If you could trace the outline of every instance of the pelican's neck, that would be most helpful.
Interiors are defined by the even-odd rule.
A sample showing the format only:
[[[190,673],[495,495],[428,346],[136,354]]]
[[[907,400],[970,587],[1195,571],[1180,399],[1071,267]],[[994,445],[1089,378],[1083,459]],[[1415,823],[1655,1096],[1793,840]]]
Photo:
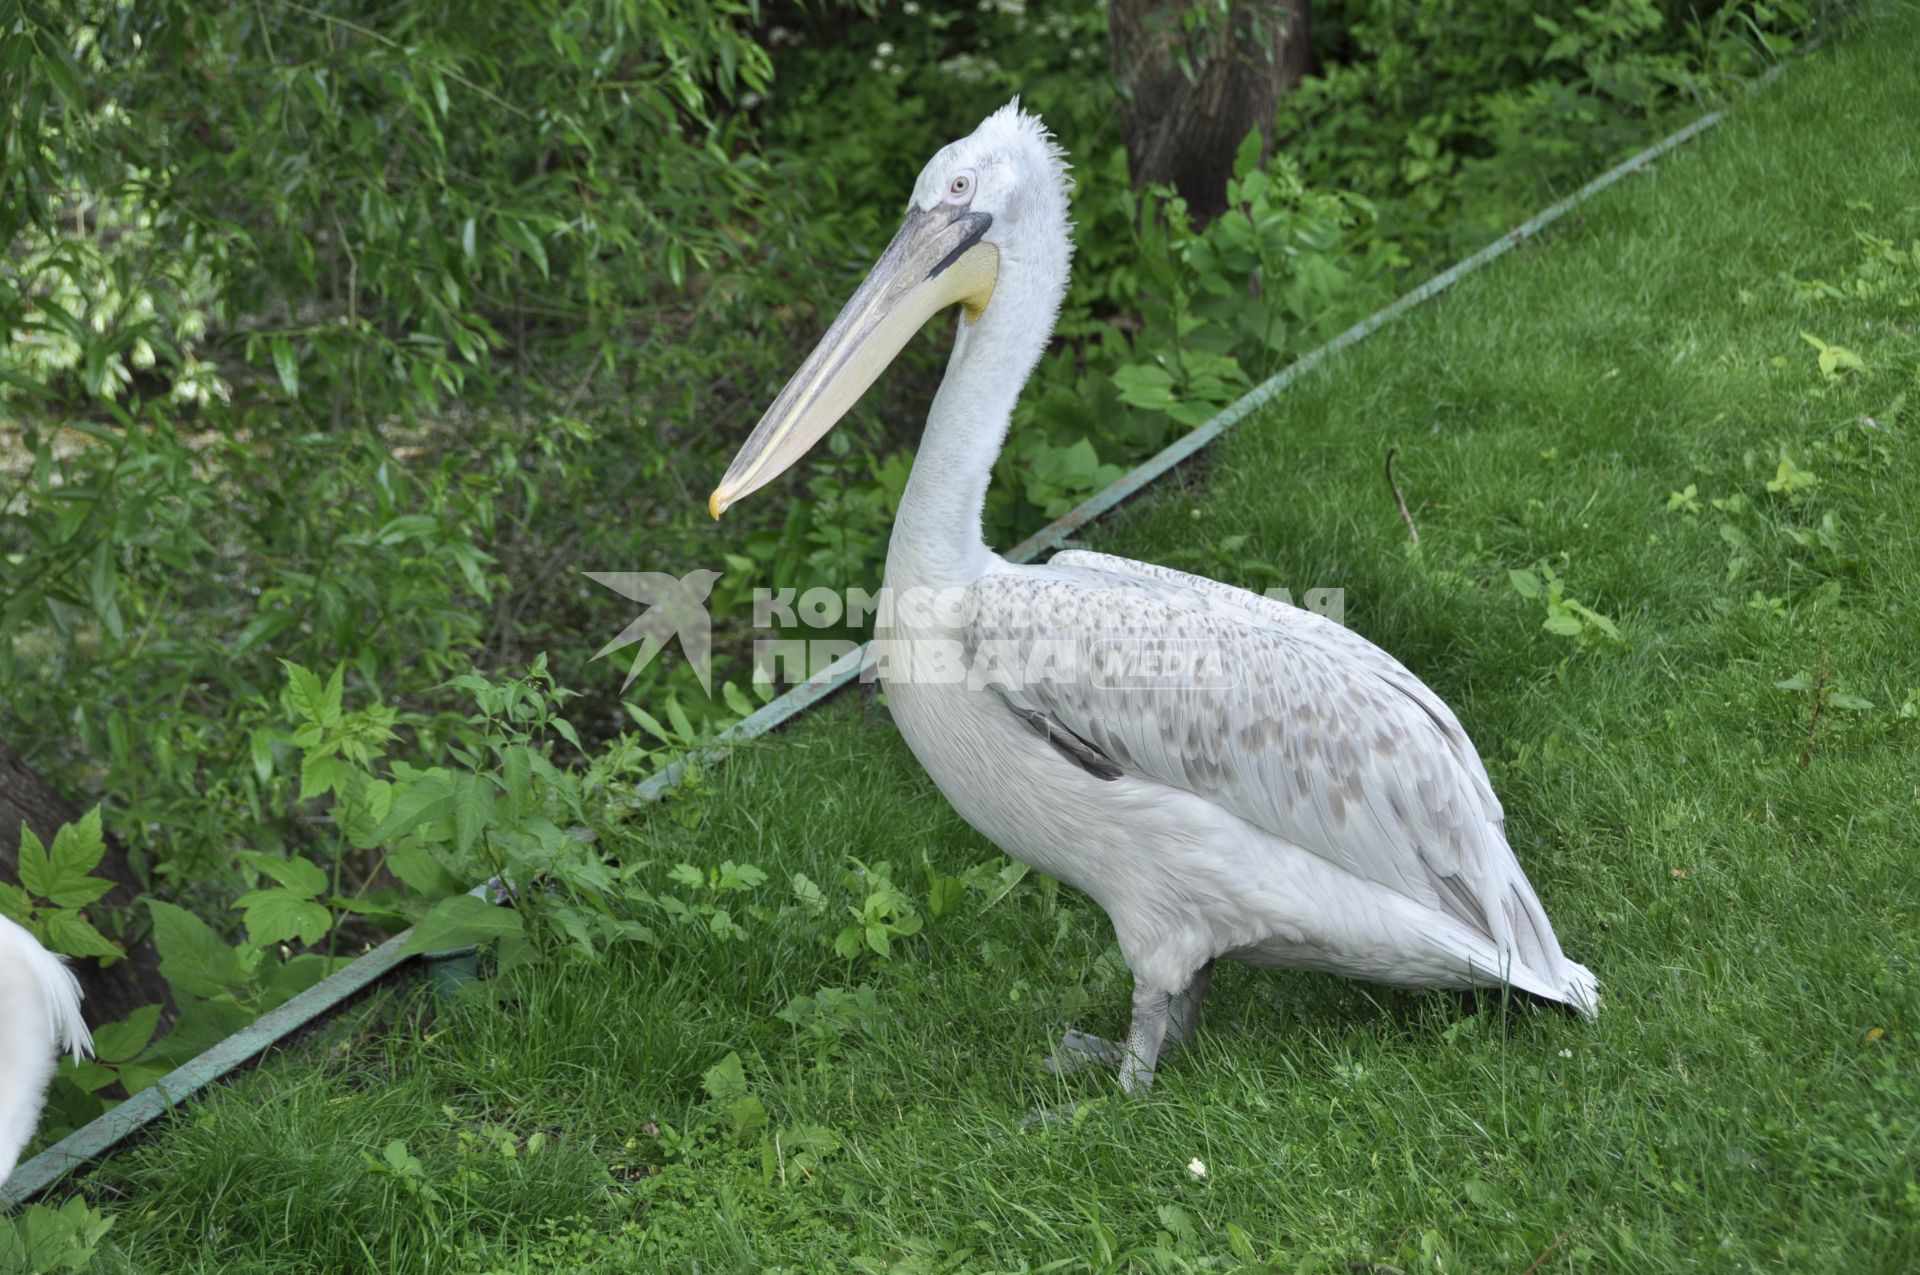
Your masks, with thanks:
[[[991,556],[983,538],[982,513],[993,465],[1004,442],[1025,374],[1009,375],[1009,368],[993,355],[992,332],[977,325],[962,325],[945,375],[933,401],[892,534],[888,557],[888,580],[897,586],[936,585],[969,581],[985,570]]]
[[[1005,441],[1016,400],[1049,340],[1065,285],[1068,242],[1062,222],[1056,261],[1049,260],[1044,269],[1022,269],[1012,261],[1004,263],[995,299],[978,322],[961,322],[948,368],[933,402],[892,534],[887,563],[887,582],[895,588],[968,584],[985,572],[995,557],[983,539],[982,513],[993,466]]]

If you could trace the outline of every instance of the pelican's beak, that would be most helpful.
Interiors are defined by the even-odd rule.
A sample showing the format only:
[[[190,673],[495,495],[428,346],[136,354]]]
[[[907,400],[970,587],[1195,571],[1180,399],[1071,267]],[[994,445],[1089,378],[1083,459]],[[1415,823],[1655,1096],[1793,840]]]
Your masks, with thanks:
[[[916,207],[821,341],[765,413],[710,498],[709,509],[715,518],[735,502],[772,481],[799,460],[853,405],[917,331],[938,311],[957,302],[963,306],[969,321],[977,320],[988,305],[998,279],[998,248],[982,239],[992,220],[990,214],[939,207],[927,212]]]

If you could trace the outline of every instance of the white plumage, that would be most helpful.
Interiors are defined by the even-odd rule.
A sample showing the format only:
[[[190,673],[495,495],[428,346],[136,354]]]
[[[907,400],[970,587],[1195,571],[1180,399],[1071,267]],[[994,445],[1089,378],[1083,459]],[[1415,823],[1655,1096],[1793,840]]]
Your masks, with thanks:
[[[1012,104],[936,156],[917,182],[906,224],[869,279],[756,429],[713,497],[715,514],[787,467],[847,409],[904,339],[898,329],[955,300],[966,309],[895,524],[875,651],[891,709],[906,742],[962,816],[1011,855],[1086,892],[1107,911],[1136,982],[1126,1048],[1070,1034],[1068,1050],[1118,1063],[1128,1089],[1149,1083],[1163,1043],[1190,1035],[1216,959],[1333,973],[1413,988],[1509,985],[1594,1015],[1599,1005],[1593,974],[1568,959],[1503,834],[1504,815],[1475,749],[1453,712],[1410,671],[1362,637],[1323,617],[1211,580],[1103,554],[1064,551],[1042,566],[1012,565],[986,548],[980,524],[984,494],[1019,392],[1051,336],[1070,260],[1064,160],[1039,122]]]
[[[30,933],[9,919],[0,916],[0,1183],[10,1175],[21,1151],[33,1134],[59,1054],[68,1051],[77,1059],[92,1048],[90,1035],[80,1013],[81,988],[61,958],[47,951]]]

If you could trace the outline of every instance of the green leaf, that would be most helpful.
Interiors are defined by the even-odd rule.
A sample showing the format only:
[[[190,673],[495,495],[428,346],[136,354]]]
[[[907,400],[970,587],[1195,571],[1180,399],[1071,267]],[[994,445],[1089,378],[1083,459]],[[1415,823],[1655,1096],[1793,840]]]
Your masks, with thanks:
[[[1865,371],[1865,363],[1856,353],[1844,347],[1827,343],[1808,332],[1800,331],[1801,339],[1817,349],[1819,370],[1828,380],[1837,379],[1840,370]]]
[[[825,909],[827,900],[821,887],[803,873],[793,873],[791,880],[791,887],[799,904],[808,911],[817,914]]]
[[[769,1122],[768,1114],[759,1098],[751,1094],[747,1094],[729,1103],[727,1109],[733,1125],[733,1133],[736,1138],[745,1138],[766,1127]]]
[[[676,698],[669,698],[666,707],[669,721],[678,735],[679,742],[692,744],[698,737],[698,732]]]
[[[753,864],[738,864],[731,860],[725,860],[721,865],[716,885],[716,889],[729,890],[739,890],[755,888],[764,883],[766,879],[766,872]]]
[[[292,712],[301,720],[324,725],[326,694],[317,676],[304,667],[291,661],[283,660],[282,665],[288,675],[287,702]]]
[[[303,755],[299,798],[304,801],[328,792],[337,792],[343,787],[350,772],[349,767],[337,757],[310,752]]]
[[[959,903],[965,892],[965,884],[960,878],[949,876],[936,876],[931,883],[928,893],[928,911],[936,919],[945,915]]]
[[[38,939],[50,949],[64,955],[79,957],[123,958],[125,954],[123,950],[107,938],[75,909],[44,909],[37,915],[33,929]]]
[[[93,902],[113,888],[113,882],[87,875],[101,860],[104,843],[98,806],[77,820],[58,829],[50,848],[45,848],[24,826],[18,864],[21,883],[33,894],[64,908],[78,908]]]
[[[336,964],[344,964],[348,958],[342,957],[331,960],[320,953],[306,953],[294,957],[269,969],[263,982],[277,1005],[305,990],[327,976]]]
[[[243,894],[235,903],[242,911],[250,942],[257,947],[266,947],[297,939],[308,946],[317,943],[332,926],[332,915],[326,908],[290,889],[275,887]]]
[[[68,1058],[63,1058],[60,1075],[85,1093],[92,1094],[121,1080],[120,1072],[112,1067],[104,1066],[92,1060],[83,1060],[77,1063]],[[0,1239],[0,1270],[12,1270],[5,1263],[4,1239]],[[97,1030],[93,1035],[97,1048],[99,1038]]]
[[[279,884],[301,897],[312,898],[326,892],[330,884],[326,873],[322,868],[308,860],[296,857],[285,858],[261,852],[248,852],[244,857],[249,864]]]
[[[136,1009],[123,1020],[96,1027],[92,1033],[95,1057],[106,1062],[122,1062],[130,1060],[146,1048],[156,1029],[161,1006],[155,1004]]]
[[[454,798],[449,776],[443,771],[428,771],[411,781],[396,781],[397,790],[386,818],[370,836],[368,847],[392,842],[412,832],[422,824],[448,819],[452,815]]]
[[[1236,179],[1242,179],[1259,169],[1264,140],[1258,127],[1252,129],[1237,147],[1234,161],[1233,174]]]
[[[291,344],[284,335],[276,335],[271,338],[270,345],[275,369],[284,391],[291,398],[297,398],[299,390],[299,375],[298,362]]]
[[[742,1060],[737,1052],[730,1052],[702,1074],[702,1085],[710,1099],[718,1103],[730,1102],[747,1095],[749,1091]]]
[[[324,690],[321,706],[321,724],[328,726],[339,726],[342,722],[344,664],[337,664]]]
[[[1783,453],[1778,464],[1775,477],[1765,484],[1766,491],[1795,496],[1818,485],[1819,479],[1813,471],[1800,469]]]
[[[623,706],[631,718],[643,729],[663,743],[674,746],[677,742],[660,722],[649,713],[634,704],[628,703]]]
[[[548,258],[544,246],[539,237],[525,222],[512,219],[502,219],[498,228],[503,238],[532,258],[543,279],[549,278]]]
[[[518,820],[529,808],[532,798],[532,751],[524,745],[514,744],[501,749],[502,770],[508,805],[507,816],[510,821]]]
[[[1874,708],[1873,702],[1855,693],[1840,691],[1836,691],[1828,699],[1829,707],[1850,711],[1868,711]]]
[[[455,842],[457,850],[464,852],[473,846],[490,821],[493,803],[492,784],[480,774],[464,773],[455,776],[452,783],[453,816],[455,827]]]
[[[492,940],[523,937],[524,925],[518,912],[511,908],[493,905],[469,894],[460,894],[443,899],[416,925],[407,946],[410,952],[441,952],[472,947]]]
[[[117,641],[124,639],[124,625],[117,601],[118,568],[114,543],[103,538],[96,547],[91,559],[88,582],[90,602],[94,611],[113,638]]]
[[[151,899],[147,900],[154,922],[154,940],[161,957],[160,971],[177,992],[196,997],[211,998],[247,982],[236,952],[200,919],[184,909],[169,903]]]
[[[388,1142],[383,1150],[383,1159],[390,1170],[398,1176],[405,1178],[416,1178],[424,1176],[424,1167],[422,1161],[410,1152],[404,1140],[394,1139]]]
[[[1111,378],[1123,401],[1129,405],[1149,410],[1165,411],[1175,405],[1176,399],[1173,390],[1175,379],[1166,369],[1150,364],[1127,365],[1115,371]]]
[[[425,847],[416,845],[397,850],[389,855],[385,865],[390,872],[416,893],[430,896],[458,893],[467,888],[460,879]]]
[[[46,897],[51,903],[68,908],[83,908],[95,902],[115,888],[115,883],[107,879],[87,876],[60,879]]]
[[[23,822],[20,827],[20,844],[18,852],[17,870],[21,884],[30,893],[44,898],[54,879],[52,870],[45,847],[34,832]]]
[[[1533,571],[1525,569],[1511,569],[1508,574],[1511,586],[1524,598],[1537,599],[1543,595],[1543,588],[1538,577]]]
[[[84,115],[90,107],[82,73],[60,41],[43,42],[32,37],[33,23],[25,26],[26,36],[22,43],[32,48],[40,71],[45,74],[68,109],[78,115]]]
[[[250,733],[249,744],[252,767],[256,777],[263,785],[270,781],[275,769],[272,749],[272,745],[276,738],[274,733],[265,729],[256,729]]]

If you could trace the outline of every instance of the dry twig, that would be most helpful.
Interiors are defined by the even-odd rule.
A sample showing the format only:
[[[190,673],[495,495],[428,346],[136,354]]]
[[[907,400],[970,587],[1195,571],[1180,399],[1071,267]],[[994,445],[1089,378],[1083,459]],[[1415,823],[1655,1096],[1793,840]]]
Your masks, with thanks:
[[[1571,1225],[1560,1232],[1548,1247],[1544,1250],[1540,1254],[1522,1275],[1536,1275],[1548,1258],[1570,1237],[1574,1229]]]
[[[1393,462],[1399,446],[1395,443],[1387,451],[1385,461],[1385,470],[1386,478],[1399,511],[1406,525],[1413,543],[1419,543],[1419,536],[1415,522],[1393,472]]]

